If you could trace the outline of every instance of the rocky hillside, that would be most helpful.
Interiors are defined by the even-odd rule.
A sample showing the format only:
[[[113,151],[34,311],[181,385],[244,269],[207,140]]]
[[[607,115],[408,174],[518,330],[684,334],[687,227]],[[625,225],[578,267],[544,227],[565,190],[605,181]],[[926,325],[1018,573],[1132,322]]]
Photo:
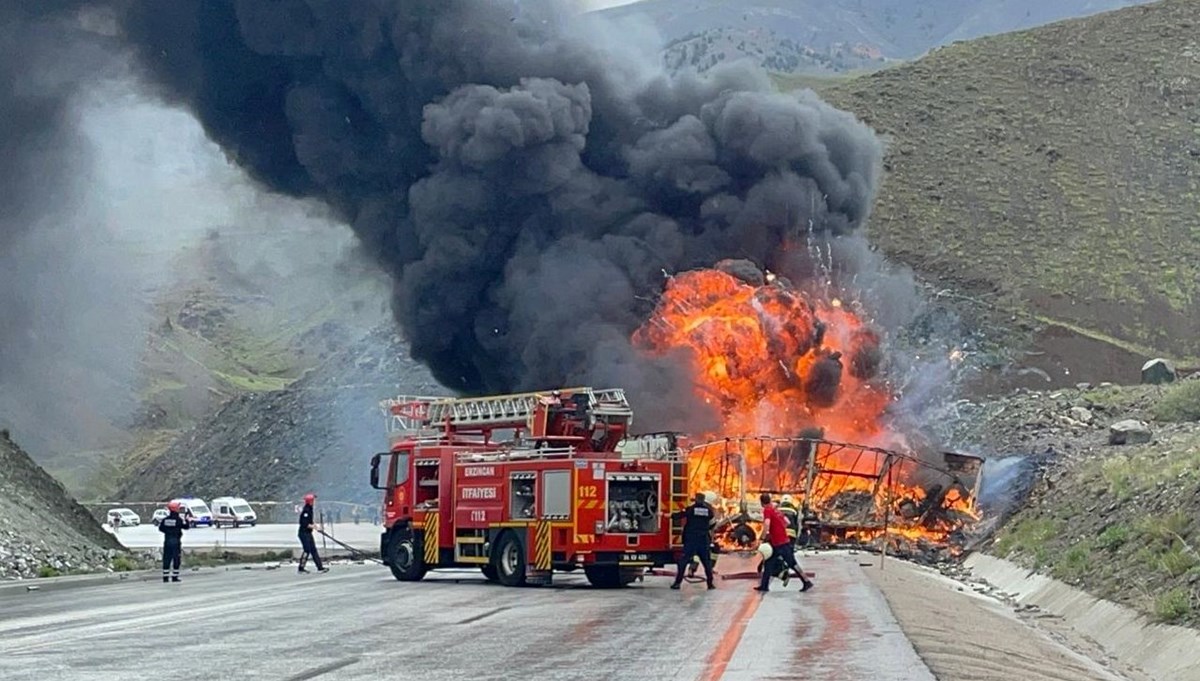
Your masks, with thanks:
[[[77,572],[88,572],[107,569],[120,547],[113,537],[48,474],[33,462],[9,437],[8,431],[0,430],[0,579],[27,578]]]
[[[985,474],[985,498],[995,512],[1016,511],[985,550],[1080,587],[1096,595],[1132,606],[1159,621],[1200,626],[1200,373],[1170,385],[1121,387],[1107,384],[1050,391],[1022,391],[993,401],[960,403],[955,424],[956,444],[996,456]],[[1035,473],[1024,481],[1019,469]]]
[[[1085,16],[1150,0],[1097,0],[1051,3],[1028,0],[779,0],[755,0],[733,3],[722,0],[646,0],[603,11],[601,15],[618,20],[634,16],[649,17],[667,42],[664,58],[670,68],[691,67],[702,71],[724,61],[748,57],[777,72],[830,73],[876,68],[887,62],[914,58],[937,45],[1037,26],[1067,18]]]
[[[317,491],[326,500],[373,502],[375,493],[367,486],[368,460],[387,445],[384,417],[378,408],[378,401],[401,394],[446,394],[423,367],[409,357],[406,343],[388,326],[373,332],[332,355],[304,377],[283,390],[243,393],[222,406],[218,411],[172,443],[164,452],[143,461],[117,486],[116,498],[139,501],[155,501],[186,493],[206,497],[235,495],[254,500],[282,500],[299,498],[305,491]]]
[[[860,116],[890,140],[885,179],[870,223],[871,237],[891,258],[912,266],[927,279],[993,307],[998,323],[1024,325],[1036,353],[1028,358],[1028,386],[1068,386],[1080,381],[1136,381],[1139,357],[1173,355],[1181,366],[1200,366],[1200,247],[1195,218],[1200,212],[1200,39],[1197,34],[1200,0],[1165,1],[946,47],[918,61],[840,82],[822,90],[825,99]]]

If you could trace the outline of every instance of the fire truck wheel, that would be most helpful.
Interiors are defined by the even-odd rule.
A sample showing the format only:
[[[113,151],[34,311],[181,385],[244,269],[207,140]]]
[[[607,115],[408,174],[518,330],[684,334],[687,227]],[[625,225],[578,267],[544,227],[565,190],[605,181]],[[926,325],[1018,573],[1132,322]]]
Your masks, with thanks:
[[[490,582],[497,582],[497,573],[495,565],[484,565],[480,567],[485,578]]]
[[[420,548],[419,543],[411,531],[402,531],[393,535],[389,543],[389,567],[394,577],[400,581],[418,581],[422,579],[427,571]]]
[[[598,588],[617,588],[625,586],[635,581],[643,571],[639,569],[623,569],[613,565],[600,565],[598,566],[588,566],[584,567],[585,575],[592,586]]]
[[[496,572],[498,581],[505,586],[520,586],[524,584],[526,579],[526,561],[524,547],[514,532],[506,531],[498,538],[492,560],[492,565]]]

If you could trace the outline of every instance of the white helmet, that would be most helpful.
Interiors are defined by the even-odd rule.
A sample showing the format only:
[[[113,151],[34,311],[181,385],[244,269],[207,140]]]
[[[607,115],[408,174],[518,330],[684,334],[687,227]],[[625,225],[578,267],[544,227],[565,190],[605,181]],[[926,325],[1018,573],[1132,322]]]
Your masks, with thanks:
[[[703,493],[706,503],[712,505],[716,505],[719,498],[717,493],[713,491],[705,491]]]
[[[784,494],[781,499],[781,503],[788,504],[793,504],[793,499],[790,494]]]
[[[758,550],[758,554],[759,552],[764,560],[768,560],[772,557],[773,553],[773,548],[768,542],[764,542],[759,544]]]

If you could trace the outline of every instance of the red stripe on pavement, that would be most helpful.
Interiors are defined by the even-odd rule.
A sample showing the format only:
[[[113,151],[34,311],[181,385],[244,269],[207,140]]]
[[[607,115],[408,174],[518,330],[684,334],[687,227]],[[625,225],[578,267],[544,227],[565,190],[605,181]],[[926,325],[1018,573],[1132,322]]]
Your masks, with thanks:
[[[719,681],[738,647],[747,626],[754,615],[762,600],[762,594],[755,592],[748,594],[731,621],[730,625],[713,651],[706,662],[705,672],[700,676],[700,681]]]

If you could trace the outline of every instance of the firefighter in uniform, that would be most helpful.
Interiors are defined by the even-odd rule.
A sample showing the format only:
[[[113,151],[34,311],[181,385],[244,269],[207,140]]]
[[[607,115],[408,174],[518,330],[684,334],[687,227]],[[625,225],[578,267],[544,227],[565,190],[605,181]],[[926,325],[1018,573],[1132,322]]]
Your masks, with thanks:
[[[182,533],[188,527],[187,522],[179,515],[180,503],[173,501],[168,504],[168,515],[160,521],[158,530],[164,534],[162,569],[162,580],[165,584],[169,581],[179,582],[182,547]]]
[[[697,493],[694,498],[694,502],[683,510],[672,514],[673,519],[685,519],[683,531],[683,551],[671,589],[679,589],[684,578],[686,569],[693,556],[698,557],[704,568],[708,589],[715,589],[710,550],[710,527],[715,518],[715,510],[706,502],[704,493]]]
[[[719,497],[714,491],[702,492],[705,502],[714,508],[715,517],[710,525],[709,538],[711,566],[715,569],[718,558],[719,548],[715,540],[716,534],[730,523],[728,517],[724,517],[718,506]],[[689,564],[686,578],[691,579],[695,578],[700,565],[699,556],[694,556]]]
[[[324,567],[318,553],[313,534],[315,527],[313,506],[316,498],[314,494],[310,493],[304,497],[305,504],[300,513],[298,535],[303,551],[299,561],[298,573],[307,573],[306,565],[307,559],[311,557],[318,571],[322,573],[328,572],[328,568]]]
[[[799,510],[795,505],[791,495],[786,494],[781,497],[778,510],[787,522],[786,533],[789,541],[795,548],[798,538],[798,529],[800,525],[800,515]],[[779,571],[778,575],[785,587],[789,584],[790,572],[788,565],[782,561],[778,561]]]

